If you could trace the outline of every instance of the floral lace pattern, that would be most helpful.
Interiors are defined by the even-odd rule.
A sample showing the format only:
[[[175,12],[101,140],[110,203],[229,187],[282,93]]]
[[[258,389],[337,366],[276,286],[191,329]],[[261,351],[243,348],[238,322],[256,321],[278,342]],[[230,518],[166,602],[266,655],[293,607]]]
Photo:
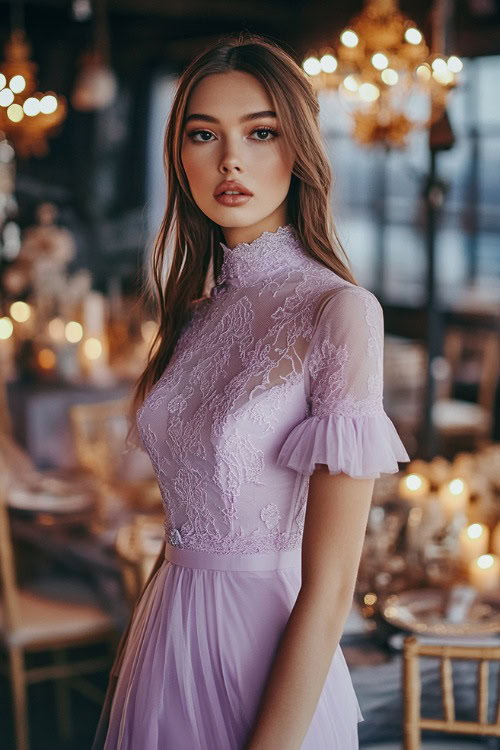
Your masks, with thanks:
[[[381,307],[372,292],[347,282],[311,256],[300,243],[292,224],[264,233],[251,243],[240,243],[231,249],[223,244],[224,262],[211,295],[198,303],[179,338],[169,364],[137,412],[138,429],[156,473],[164,501],[166,538],[175,546],[221,554],[271,552],[295,548],[301,545],[309,479],[275,463],[281,446],[292,429],[310,414],[367,415],[382,408],[383,317]]]
[[[311,416],[326,416],[334,414],[350,417],[373,415],[383,410],[383,311],[376,297],[364,288],[357,287],[335,293],[326,305],[311,342],[307,359],[311,390],[310,398]],[[356,338],[351,334],[352,329],[357,332]]]

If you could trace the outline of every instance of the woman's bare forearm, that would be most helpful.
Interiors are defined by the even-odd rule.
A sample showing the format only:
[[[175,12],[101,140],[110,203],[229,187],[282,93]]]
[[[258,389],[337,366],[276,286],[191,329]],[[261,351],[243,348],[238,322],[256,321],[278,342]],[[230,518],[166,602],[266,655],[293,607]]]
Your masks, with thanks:
[[[307,589],[301,589],[282,636],[261,700],[254,725],[244,750],[299,750],[311,722],[352,603],[352,593],[344,591],[332,592],[328,612],[323,612],[312,592]],[[331,618],[332,602],[335,616]]]

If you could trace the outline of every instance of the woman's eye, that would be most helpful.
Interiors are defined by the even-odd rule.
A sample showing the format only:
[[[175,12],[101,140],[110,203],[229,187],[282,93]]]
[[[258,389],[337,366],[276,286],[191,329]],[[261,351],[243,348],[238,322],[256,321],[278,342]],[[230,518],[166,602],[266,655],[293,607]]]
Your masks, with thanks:
[[[202,130],[197,130],[199,131],[194,131],[188,134],[191,139],[196,142],[207,142],[207,139],[202,138],[201,140],[197,140],[196,141],[195,136],[200,135],[204,136],[206,135],[210,136],[213,134],[208,131]]]
[[[273,138],[277,136],[277,131],[271,128],[267,127],[263,128],[259,128],[253,131],[253,133],[263,133],[267,135],[271,134],[274,137],[270,138],[268,137],[266,138],[258,138],[255,140],[264,141],[269,141],[275,139]]]

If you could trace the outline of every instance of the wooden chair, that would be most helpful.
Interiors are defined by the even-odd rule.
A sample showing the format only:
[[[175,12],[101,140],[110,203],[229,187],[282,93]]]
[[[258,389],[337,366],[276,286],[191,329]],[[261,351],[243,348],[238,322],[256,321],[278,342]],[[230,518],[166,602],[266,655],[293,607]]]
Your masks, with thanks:
[[[494,331],[450,327],[446,330],[443,354],[449,368],[448,374],[437,385],[437,394],[432,410],[432,420],[443,442],[452,442],[465,437],[472,442],[474,447],[479,447],[491,438],[494,402],[498,376],[498,366],[500,351],[498,332]],[[477,402],[453,398],[453,384],[460,378],[477,386]]]
[[[119,638],[112,620],[108,614],[93,604],[84,604],[58,600],[39,595],[17,586],[5,488],[0,485],[0,579],[1,587],[0,610],[0,650],[6,654],[7,659],[2,671],[10,678],[12,692],[14,723],[17,750],[28,750],[29,745],[27,688],[29,684],[47,680],[55,680],[57,714],[60,734],[63,739],[71,739],[72,731],[69,688],[73,687],[101,704],[104,696],[91,682],[83,679],[83,675],[109,670]],[[74,647],[102,643],[110,647],[109,656],[66,660],[66,650]],[[46,652],[52,655],[53,663],[46,666],[28,667],[25,656],[34,652]]]
[[[452,750],[480,750],[490,746],[498,747],[500,735],[500,700],[497,694],[494,722],[488,722],[488,678],[490,661],[500,661],[500,646],[473,646],[421,643],[416,636],[409,636],[404,639],[402,670],[403,670],[403,750],[436,750],[440,748]],[[479,661],[477,694],[478,715],[476,721],[466,720],[458,720],[455,715],[452,667],[451,658]],[[437,657],[440,661],[440,670],[444,719],[421,717],[421,686],[419,657]],[[425,729],[443,733],[447,736],[452,735],[471,735],[471,740],[449,739],[449,743],[421,740],[421,731]],[[364,746],[362,750],[401,750],[400,743]],[[491,738],[489,743],[485,746],[485,738]],[[477,737],[484,738],[481,743]]]
[[[493,723],[488,721],[488,677],[490,661],[500,661],[500,646],[437,645],[419,642],[415,636],[410,636],[405,639],[404,646],[403,672],[404,690],[404,750],[421,750],[421,730],[426,729],[453,733],[495,737],[500,739],[500,702],[497,694],[495,716]],[[476,721],[456,720],[454,702],[452,666],[451,658],[479,661],[477,695],[478,715]],[[439,657],[443,704],[444,719],[426,718],[421,716],[420,706],[421,688],[419,662],[421,656]]]

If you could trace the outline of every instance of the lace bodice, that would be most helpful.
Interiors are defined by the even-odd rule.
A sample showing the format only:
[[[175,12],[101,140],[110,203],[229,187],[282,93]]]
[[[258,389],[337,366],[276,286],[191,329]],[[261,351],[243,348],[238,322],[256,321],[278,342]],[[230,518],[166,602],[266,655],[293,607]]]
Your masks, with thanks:
[[[195,303],[190,321],[184,326],[168,366],[137,412],[137,423],[141,438],[154,466],[165,505],[167,539],[175,546],[217,553],[258,553],[297,548],[301,544],[309,477],[316,463],[326,463],[331,473],[345,471],[353,476],[379,476],[379,471],[398,471],[397,461],[410,460],[383,408],[383,313],[377,298],[369,291],[344,280],[311,256],[299,241],[294,227],[289,224],[273,232],[265,232],[251,243],[240,243],[232,249],[221,243],[225,258],[211,295]]]

